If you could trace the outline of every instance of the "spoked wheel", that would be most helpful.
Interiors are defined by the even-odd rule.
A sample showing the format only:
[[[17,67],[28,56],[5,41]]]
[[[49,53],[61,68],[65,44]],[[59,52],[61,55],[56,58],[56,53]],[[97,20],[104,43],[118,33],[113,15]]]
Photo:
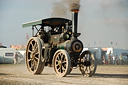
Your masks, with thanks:
[[[70,74],[73,68],[71,65],[69,72],[66,74]]]
[[[80,61],[79,68],[83,76],[90,77],[95,73],[97,66],[95,60],[95,58],[93,54],[90,54],[92,53],[88,51],[84,51],[80,56]]]
[[[26,52],[26,64],[28,69],[30,73],[35,74],[39,74],[43,71],[44,67],[44,62],[41,61],[42,53],[42,49],[41,48],[42,46],[40,41],[39,38],[33,37],[28,41]]]
[[[62,77],[66,76],[69,72],[70,70],[70,64],[71,66],[70,61],[70,57],[68,53],[66,52],[68,51],[62,50],[58,50],[54,55],[53,59],[53,63],[54,69],[56,75]]]

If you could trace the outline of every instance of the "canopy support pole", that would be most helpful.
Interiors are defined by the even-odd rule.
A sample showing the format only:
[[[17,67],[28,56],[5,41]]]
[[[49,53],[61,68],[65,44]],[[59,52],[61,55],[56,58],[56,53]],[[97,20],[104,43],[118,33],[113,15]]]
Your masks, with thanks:
[[[34,26],[32,26],[32,38],[34,35]]]

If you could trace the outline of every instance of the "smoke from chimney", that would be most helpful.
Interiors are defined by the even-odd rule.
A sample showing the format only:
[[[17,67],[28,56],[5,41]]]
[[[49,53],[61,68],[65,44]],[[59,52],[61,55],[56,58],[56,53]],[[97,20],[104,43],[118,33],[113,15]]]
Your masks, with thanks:
[[[78,10],[79,12],[80,5],[76,3],[74,3],[70,5],[70,10],[73,11],[74,10]]]
[[[54,17],[60,17],[67,18],[71,18],[71,10],[75,9],[79,9],[80,7],[80,0],[60,0],[60,2],[56,2],[53,4],[52,15]]]

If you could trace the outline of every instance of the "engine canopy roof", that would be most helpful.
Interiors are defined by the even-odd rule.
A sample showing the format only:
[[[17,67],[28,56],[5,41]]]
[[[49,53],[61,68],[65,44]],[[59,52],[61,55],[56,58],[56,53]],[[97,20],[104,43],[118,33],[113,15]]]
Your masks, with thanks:
[[[46,19],[38,20],[25,23],[22,24],[22,26],[23,28],[31,26],[38,26],[36,25],[44,26],[48,26],[52,27],[61,26],[65,25],[66,23],[70,23],[71,26],[72,22],[72,21],[68,19],[62,18],[48,18]]]

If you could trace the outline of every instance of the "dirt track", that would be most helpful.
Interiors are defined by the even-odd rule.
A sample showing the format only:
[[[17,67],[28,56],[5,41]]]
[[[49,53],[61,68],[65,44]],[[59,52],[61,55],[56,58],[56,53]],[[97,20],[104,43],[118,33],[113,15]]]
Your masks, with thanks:
[[[9,65],[11,64],[6,65],[0,64],[0,85],[128,85],[128,66],[98,66],[97,69],[96,74],[94,76],[86,78],[87,77],[82,76],[78,68],[73,70],[70,75],[68,75],[65,77],[59,77],[55,75],[52,67],[45,67],[44,70],[41,75],[33,75],[28,72],[25,65]]]

